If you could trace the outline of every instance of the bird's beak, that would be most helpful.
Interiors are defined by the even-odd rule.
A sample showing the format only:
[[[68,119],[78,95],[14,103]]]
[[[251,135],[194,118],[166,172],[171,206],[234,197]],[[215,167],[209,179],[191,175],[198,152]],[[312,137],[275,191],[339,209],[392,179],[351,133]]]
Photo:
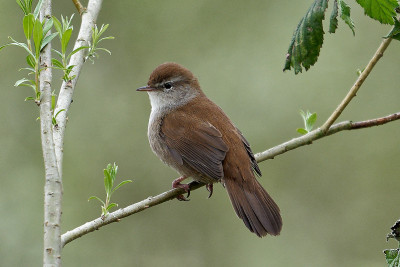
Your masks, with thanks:
[[[143,86],[139,88],[136,89],[136,91],[152,91],[156,89],[154,88],[153,88],[147,85],[148,86]]]

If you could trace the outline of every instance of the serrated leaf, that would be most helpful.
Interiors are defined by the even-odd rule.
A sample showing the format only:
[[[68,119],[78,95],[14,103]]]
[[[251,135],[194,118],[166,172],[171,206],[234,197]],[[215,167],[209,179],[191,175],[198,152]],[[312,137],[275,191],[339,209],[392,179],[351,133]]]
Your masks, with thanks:
[[[400,41],[400,22],[396,19],[398,18],[394,18],[395,20],[395,24],[394,26],[387,36],[383,37],[386,38],[392,37],[390,38],[392,38]]]
[[[308,133],[308,131],[303,128],[298,128],[297,131],[298,133],[303,134],[303,135]]]
[[[66,53],[66,49],[68,45],[72,32],[72,29],[69,29],[67,30],[63,33],[61,42],[62,48],[62,54],[65,54]]]
[[[394,23],[393,17],[395,17],[396,13],[395,9],[399,6],[397,0],[357,0],[357,3],[361,5],[364,9],[365,14],[374,19],[384,24],[388,24],[393,25]]]
[[[384,252],[387,264],[391,267],[396,267],[400,266],[400,260],[399,249],[386,249],[388,250],[384,250]]]
[[[347,24],[352,31],[353,33],[354,36],[355,34],[355,32],[354,27],[355,29],[354,23],[350,16],[350,8],[345,1],[341,0],[338,0],[340,4],[341,19]]]
[[[328,0],[315,0],[305,15],[299,23],[293,35],[287,54],[284,69],[282,70],[290,70],[292,66],[296,74],[302,71],[303,66],[307,71],[317,61],[323,41],[323,34],[324,34],[322,22],[327,5]]]
[[[30,55],[29,54],[26,58],[26,61],[29,66],[33,68],[35,68],[36,62],[35,64],[35,59]]]
[[[333,9],[330,18],[330,23],[329,32],[331,33],[335,33],[338,26],[338,18],[337,20],[338,12],[338,4],[336,0],[335,0],[333,4]]]
[[[23,27],[25,36],[27,40],[30,40],[32,36],[32,32],[34,27],[34,16],[31,14],[27,14],[29,15],[25,15],[23,19]]]
[[[39,19],[36,19],[34,24],[33,33],[33,38],[35,46],[35,49],[37,57],[39,56],[40,52],[41,44],[43,37],[43,32],[42,25]]]
[[[51,42],[54,37],[58,35],[58,33],[53,33],[51,34],[46,36],[43,40],[41,46],[41,50],[50,42]]]

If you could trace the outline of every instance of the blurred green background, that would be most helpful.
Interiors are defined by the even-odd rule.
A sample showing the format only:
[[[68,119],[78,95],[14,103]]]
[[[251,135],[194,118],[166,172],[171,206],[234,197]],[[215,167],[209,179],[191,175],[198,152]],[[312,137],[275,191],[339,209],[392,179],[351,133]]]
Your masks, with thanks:
[[[299,113],[300,109],[318,112],[318,126],[329,116],[357,78],[356,70],[365,66],[390,28],[365,17],[360,7],[351,1],[352,16],[356,24],[356,37],[341,20],[336,35],[326,35],[319,62],[309,71],[296,76],[291,72],[281,72],[292,32],[312,1],[215,1],[209,0],[159,1],[105,1],[97,24],[110,23],[107,35],[116,36],[114,40],[101,44],[112,51],[112,56],[102,53],[95,63],[85,65],[75,92],[65,138],[63,220],[62,233],[99,216],[100,208],[96,201],[86,201],[91,194],[104,197],[103,170],[107,163],[116,161],[119,166],[118,179],[133,179],[133,183],[126,185],[114,195],[114,200],[122,207],[169,189],[177,173],[162,164],[149,148],[146,134],[150,105],[146,94],[135,92],[136,88],[146,84],[149,74],[158,64],[168,61],[179,62],[194,72],[207,95],[223,108],[251,143],[254,152],[259,152],[297,136],[296,129],[303,126]],[[263,175],[260,181],[280,206],[284,223],[281,236],[260,239],[248,231],[234,213],[225,191],[219,184],[210,200],[204,188],[192,193],[190,202],[171,201],[108,226],[68,244],[63,251],[63,266],[385,266],[383,249],[396,247],[396,242],[384,240],[391,225],[400,217],[399,194],[400,180],[399,121],[384,126],[337,134],[260,164]],[[44,174],[39,134],[38,109],[33,103],[22,101],[32,93],[26,87],[13,88],[14,82],[27,74],[17,70],[25,64],[25,57],[21,49],[11,47],[0,52],[1,93],[0,162],[1,173],[0,186],[0,257],[2,266],[40,266],[42,258],[42,231]],[[339,120],[364,120],[397,112],[400,108],[399,42],[394,41],[355,98]],[[14,1],[3,1],[0,19],[0,44],[7,43],[9,35],[23,41],[22,14]],[[53,1],[54,15],[76,13],[71,1]],[[61,82],[61,73],[55,72],[52,82],[57,93]],[[73,20],[78,30],[80,19],[77,14]]]

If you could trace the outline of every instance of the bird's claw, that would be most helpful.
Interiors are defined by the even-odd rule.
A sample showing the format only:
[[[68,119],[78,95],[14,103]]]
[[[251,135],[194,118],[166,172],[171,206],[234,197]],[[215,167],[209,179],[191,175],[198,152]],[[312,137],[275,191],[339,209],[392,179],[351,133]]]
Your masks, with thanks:
[[[186,193],[187,191],[187,196],[185,197],[182,195],[178,195],[176,198],[180,201],[189,201],[188,197],[190,196],[190,188],[189,184],[181,184],[180,182],[187,178],[186,176],[183,176],[176,179],[172,182],[172,187],[175,188],[181,188],[185,190]]]
[[[213,193],[213,184],[211,183],[209,184],[207,184],[206,187],[207,191],[209,191],[209,195],[208,198],[212,198],[211,197]]]

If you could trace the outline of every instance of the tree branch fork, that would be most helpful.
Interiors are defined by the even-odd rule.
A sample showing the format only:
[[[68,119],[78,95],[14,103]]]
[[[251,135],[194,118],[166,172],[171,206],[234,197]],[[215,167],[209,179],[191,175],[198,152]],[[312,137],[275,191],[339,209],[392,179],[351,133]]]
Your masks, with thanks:
[[[381,125],[398,120],[400,119],[400,112],[399,112],[386,116],[369,120],[355,122],[347,121],[342,122],[332,125],[327,132],[325,132],[319,128],[299,137],[293,139],[273,147],[265,151],[255,154],[256,162],[261,162],[267,160],[272,159],[279,155],[295,149],[305,145],[312,144],[313,141],[347,130],[351,130],[362,129]],[[185,193],[183,189],[177,188],[162,193],[153,197],[149,197],[141,201],[115,211],[111,213],[105,218],[100,217],[94,220],[88,222],[72,230],[68,231],[61,236],[61,243],[63,247],[70,242],[80,237],[96,230],[111,223],[118,222],[123,218],[124,218],[152,207],[176,198],[179,195]],[[189,184],[192,191],[204,186],[204,184],[197,182],[192,182]]]

